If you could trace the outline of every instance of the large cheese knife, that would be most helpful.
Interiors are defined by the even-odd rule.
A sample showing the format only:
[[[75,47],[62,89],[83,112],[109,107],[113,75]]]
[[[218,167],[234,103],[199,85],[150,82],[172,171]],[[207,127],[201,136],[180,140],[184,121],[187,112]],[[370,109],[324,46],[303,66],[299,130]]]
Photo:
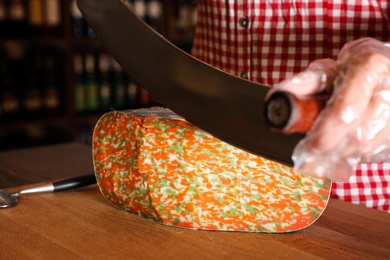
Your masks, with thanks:
[[[291,154],[298,141],[302,138],[303,134],[294,134],[286,135],[279,132],[272,131],[264,119],[264,102],[269,87],[251,82],[231,75],[210,66],[182,51],[156,32],[137,16],[123,0],[78,0],[78,5],[84,17],[110,53],[124,69],[132,77],[165,106],[195,125],[224,141],[249,152],[290,166],[292,165]]]

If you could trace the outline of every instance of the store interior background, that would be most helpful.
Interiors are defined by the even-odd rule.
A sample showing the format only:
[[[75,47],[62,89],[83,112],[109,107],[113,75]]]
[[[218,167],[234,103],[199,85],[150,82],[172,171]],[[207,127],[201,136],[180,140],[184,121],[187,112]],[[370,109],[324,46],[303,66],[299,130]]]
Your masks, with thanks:
[[[0,151],[68,142],[79,142],[90,145],[94,126],[101,115],[112,110],[123,110],[160,105],[139,84],[128,75],[106,50],[83,18],[74,0],[0,0]],[[196,0],[132,0],[125,2],[146,22],[173,43],[185,51],[190,52],[196,19]]]

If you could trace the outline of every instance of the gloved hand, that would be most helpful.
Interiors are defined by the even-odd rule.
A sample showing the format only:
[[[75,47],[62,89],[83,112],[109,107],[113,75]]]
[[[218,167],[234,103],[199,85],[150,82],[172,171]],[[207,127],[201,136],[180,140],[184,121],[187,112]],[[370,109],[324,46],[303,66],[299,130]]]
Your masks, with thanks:
[[[371,38],[364,38],[346,44],[341,50],[336,60],[327,59],[315,61],[304,71],[291,78],[282,82],[272,91],[281,90],[291,92],[297,96],[312,95],[319,92],[332,93],[330,98],[304,139],[297,145],[293,153],[294,168],[298,172],[318,177],[328,177],[335,181],[347,181],[353,172],[353,168],[359,163],[370,162],[390,162],[390,46]]]

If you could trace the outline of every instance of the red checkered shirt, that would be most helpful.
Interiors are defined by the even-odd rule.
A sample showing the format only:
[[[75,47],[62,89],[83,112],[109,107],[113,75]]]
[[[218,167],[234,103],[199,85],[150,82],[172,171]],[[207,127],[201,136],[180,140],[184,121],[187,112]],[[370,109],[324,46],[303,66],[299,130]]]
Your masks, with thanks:
[[[386,42],[390,41],[390,0],[378,0],[374,1],[362,0],[326,1],[320,0],[277,0],[273,1],[255,0],[198,0],[198,12],[196,33],[192,53],[196,57],[208,63],[229,73],[271,86],[292,75],[305,69],[311,61],[322,58],[335,58],[339,50],[346,42],[363,37],[372,37]],[[390,163],[362,164],[357,167],[349,182],[343,183],[333,183],[332,196],[347,201],[390,212]]]

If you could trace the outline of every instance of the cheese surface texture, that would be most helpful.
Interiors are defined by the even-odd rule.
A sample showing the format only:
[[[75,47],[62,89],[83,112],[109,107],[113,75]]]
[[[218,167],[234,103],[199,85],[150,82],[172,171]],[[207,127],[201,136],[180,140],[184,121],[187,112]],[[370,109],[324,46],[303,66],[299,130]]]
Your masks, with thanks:
[[[102,116],[95,126],[93,138],[93,152],[94,166],[99,188],[106,199],[115,207],[164,224],[194,229],[257,232],[289,232],[304,228],[315,222],[325,209],[329,199],[331,183],[328,179],[318,179],[298,174],[291,168],[241,150],[218,139],[165,109],[153,108],[139,114],[133,111],[109,112]]]

